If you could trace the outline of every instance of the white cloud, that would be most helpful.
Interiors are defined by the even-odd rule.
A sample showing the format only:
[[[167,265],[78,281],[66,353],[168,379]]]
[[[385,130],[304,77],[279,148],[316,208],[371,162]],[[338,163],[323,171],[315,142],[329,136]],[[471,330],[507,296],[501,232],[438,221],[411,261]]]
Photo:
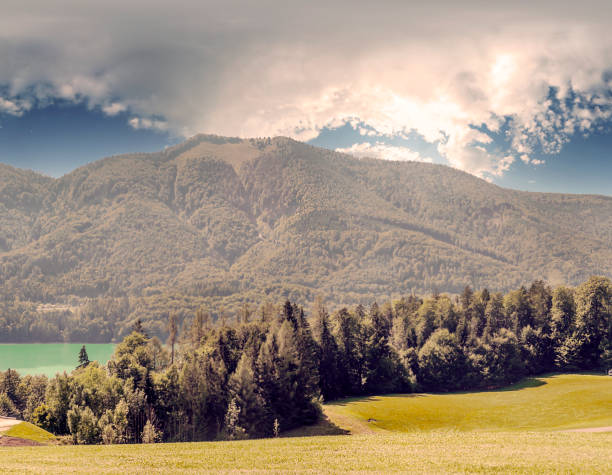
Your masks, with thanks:
[[[511,157],[532,157],[540,150],[556,154],[574,132],[587,134],[611,116],[612,101],[607,93],[612,85],[604,76],[612,66],[612,37],[609,33],[612,5],[606,1],[563,3],[547,1],[511,5],[507,2],[386,2],[382,4],[355,0],[301,2],[173,1],[172,6],[160,0],[88,2],[65,0],[59,2],[4,0],[0,20],[0,73],[1,109],[17,115],[25,109],[17,101],[43,102],[55,97],[84,101],[110,115],[129,110],[134,128],[157,128],[184,135],[202,132],[244,136],[287,135],[306,140],[315,137],[323,127],[354,123],[363,124],[362,135],[380,134],[401,137],[413,132],[438,145],[439,152],[451,165],[481,176],[496,176],[508,169]],[[506,124],[510,150],[497,151],[490,147],[490,133],[501,131]],[[551,86],[557,90],[557,101],[548,97]]]
[[[365,143],[358,143],[346,148],[336,148],[336,152],[346,153],[361,158],[365,157],[396,161],[406,161],[433,162],[432,158],[423,157],[417,152],[409,148],[401,146],[395,146],[379,142],[374,144]]]
[[[133,128],[137,130],[144,129],[154,129],[163,131],[168,130],[168,126],[167,122],[160,120],[151,119],[147,118],[134,117],[128,120],[128,124]]]
[[[116,102],[114,102],[109,104],[102,106],[102,111],[106,114],[110,116],[114,116],[118,114],[127,110],[127,108],[124,104]]]
[[[30,103],[27,101],[11,100],[0,97],[0,113],[4,113],[16,116],[20,116],[27,110],[31,107]]]

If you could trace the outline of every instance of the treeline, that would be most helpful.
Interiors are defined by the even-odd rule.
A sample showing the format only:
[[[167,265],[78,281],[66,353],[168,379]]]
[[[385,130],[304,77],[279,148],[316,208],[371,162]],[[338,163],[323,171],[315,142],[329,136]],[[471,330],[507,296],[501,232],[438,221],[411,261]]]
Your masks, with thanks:
[[[112,341],[122,330],[121,325],[130,312],[130,303],[127,297],[121,298],[104,298],[88,299],[83,303],[73,307],[66,305],[39,305],[14,299],[0,300],[0,343],[65,342],[74,342],[105,343]]]
[[[526,376],[551,371],[591,370],[612,367],[612,283],[608,278],[594,277],[577,288],[551,288],[539,281],[504,295],[466,288],[460,296],[434,295],[425,299],[412,296],[378,306],[343,308],[330,315],[319,300],[311,317],[307,318],[302,308],[287,301],[282,307],[265,304],[255,313],[245,306],[234,323],[221,320],[212,326],[208,313],[200,311],[180,327],[174,314],[168,321],[169,340],[166,347],[139,326],[119,344],[106,367],[90,362],[82,351],[79,368],[69,374],[58,375],[49,381],[43,377],[21,377],[11,370],[0,376],[0,414],[18,415],[57,434],[70,435],[75,443],[114,443],[224,439],[270,436],[317,420],[320,414],[319,403],[337,398],[389,392],[434,391],[500,387]]]

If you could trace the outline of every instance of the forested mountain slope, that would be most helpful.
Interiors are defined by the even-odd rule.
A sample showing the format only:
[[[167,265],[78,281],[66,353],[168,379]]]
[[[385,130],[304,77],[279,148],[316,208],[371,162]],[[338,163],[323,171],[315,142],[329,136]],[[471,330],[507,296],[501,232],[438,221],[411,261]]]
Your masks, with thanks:
[[[538,278],[557,284],[576,284],[594,274],[612,276],[612,197],[519,192],[501,188],[449,167],[419,163],[358,159],[284,138],[245,140],[198,135],[184,143],[157,153],[111,157],[82,167],[56,180],[0,164],[0,290],[3,300],[57,303],[78,302],[85,298],[131,296],[150,300],[169,292],[233,310],[244,301],[287,298],[308,304],[318,292],[330,301],[347,304],[435,290],[458,293],[466,284],[504,291]]]

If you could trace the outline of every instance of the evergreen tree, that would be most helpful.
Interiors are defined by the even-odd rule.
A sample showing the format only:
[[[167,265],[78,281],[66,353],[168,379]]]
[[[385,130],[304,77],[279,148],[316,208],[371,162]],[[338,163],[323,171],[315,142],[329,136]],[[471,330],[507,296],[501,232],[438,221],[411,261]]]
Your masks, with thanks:
[[[174,364],[175,352],[175,346],[177,338],[177,327],[176,314],[172,311],[169,316],[168,327],[168,342],[171,347],[171,365]]]
[[[0,392],[0,416],[7,417],[19,417],[19,412],[14,403],[8,396],[5,392]]]
[[[295,315],[294,308],[294,307],[288,299],[284,304],[283,307],[282,315],[282,319],[291,323],[294,329],[297,328],[297,319]]]
[[[459,319],[455,308],[450,298],[445,295],[441,295],[436,300],[435,309],[435,328],[446,328],[449,332],[454,333],[457,327]]]
[[[474,298],[474,293],[470,286],[468,284],[464,289],[460,297],[461,309],[465,312],[467,312],[470,308],[473,302]]]
[[[299,390],[305,394],[301,397],[310,398],[314,396],[319,396],[319,379],[320,349],[312,334],[309,322],[306,318],[305,313],[302,307],[298,307],[295,311],[297,322],[297,327],[295,331],[295,336],[296,348],[298,356],[298,366]]]
[[[230,395],[239,410],[237,418],[237,426],[243,428],[246,434],[251,437],[255,437],[269,435],[261,421],[266,419],[266,410],[265,401],[259,392],[256,380],[254,369],[255,365],[249,353],[245,352],[242,356],[235,371],[230,378],[228,383]]]
[[[204,365],[204,356],[199,352],[195,352],[197,353],[185,355],[178,382],[180,406],[185,415],[185,419],[183,422],[182,432],[189,435],[187,440],[198,440],[204,437],[205,434],[209,432],[206,426],[206,417],[208,393],[208,386],[205,372],[201,369]]]
[[[339,357],[338,346],[331,332],[331,325],[329,315],[322,301],[318,300],[315,304],[315,314],[314,337],[320,348],[319,371],[319,386],[323,397],[326,402],[337,398],[341,395],[341,389],[338,383],[339,361]]]
[[[509,327],[504,311],[502,294],[496,293],[491,296],[487,303],[485,311],[486,326],[485,327],[484,334],[489,337],[493,335],[503,328],[509,328]]]
[[[421,347],[435,330],[437,304],[435,299],[431,298],[432,299],[425,299],[420,307],[418,311],[417,317],[416,330],[418,346]]]
[[[201,308],[196,311],[193,322],[191,330],[191,342],[194,347],[199,346],[204,335],[204,329],[205,325],[208,320],[208,315]]]
[[[84,344],[80,350],[78,360],[79,360],[79,364],[76,368],[81,368],[86,366],[89,365],[90,361],[87,353],[85,345]]]
[[[147,336],[145,332],[142,323],[142,321],[139,317],[134,324],[132,328],[132,331],[144,335],[145,337]]]
[[[470,339],[474,341],[480,337],[482,337],[487,323],[487,319],[485,315],[486,308],[490,298],[490,294],[486,288],[474,298],[468,314],[471,316],[469,323],[469,327]]]
[[[296,335],[290,320],[285,320],[280,324],[273,327],[261,348],[257,363],[258,382],[262,391],[262,395],[267,403],[269,421],[276,419],[286,431],[306,421],[313,422],[318,418],[318,410],[314,399],[316,395],[316,386],[312,386],[309,376],[300,371],[300,357],[297,350]]]
[[[243,439],[246,435],[246,430],[239,425],[239,417],[241,412],[241,408],[237,405],[235,399],[231,398],[224,420],[224,429],[223,431],[226,439],[230,440]]]
[[[391,392],[401,385],[401,381],[398,377],[398,372],[399,362],[397,356],[390,347],[389,342],[391,330],[391,323],[380,311],[378,306],[375,302],[371,308],[369,313],[369,317],[366,328],[366,345],[364,381],[364,390],[369,393],[382,392]]]
[[[241,307],[238,314],[238,319],[239,323],[241,323],[245,324],[249,323],[252,312],[251,308],[248,303],[244,302]]]
[[[534,321],[532,317],[532,312],[528,294],[524,286],[520,288],[521,289],[508,293],[504,298],[504,306],[506,315],[507,315],[509,326],[515,333],[519,333],[525,327],[534,325]]]
[[[148,419],[143,428],[141,436],[141,440],[143,444],[147,444],[156,443],[161,440],[161,436],[159,432],[151,422]]]
[[[334,314],[334,336],[338,346],[339,354],[339,359],[338,384],[341,389],[341,394],[346,395],[356,395],[361,393],[362,389],[362,374],[363,370],[364,354],[362,342],[362,327],[357,317],[350,314],[345,307]]]

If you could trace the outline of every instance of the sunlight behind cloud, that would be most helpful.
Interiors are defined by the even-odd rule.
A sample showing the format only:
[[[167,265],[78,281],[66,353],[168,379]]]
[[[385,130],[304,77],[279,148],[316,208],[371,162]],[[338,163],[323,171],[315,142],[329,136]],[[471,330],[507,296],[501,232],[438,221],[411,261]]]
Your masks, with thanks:
[[[493,5],[442,3],[425,7],[406,4],[393,5],[393,14],[363,2],[320,3],[324,15],[312,4],[305,6],[267,2],[255,5],[227,2],[178,2],[171,9],[161,2],[111,2],[89,7],[73,0],[66,0],[63,7],[72,14],[59,17],[46,2],[35,2],[37,15],[16,0],[6,3],[7,14],[0,22],[3,32],[0,53],[5,60],[0,76],[0,109],[11,114],[60,98],[99,107],[110,116],[126,111],[131,127],[167,130],[182,137],[202,132],[242,136],[286,135],[302,140],[314,139],[323,130],[357,120],[380,139],[415,133],[436,147],[448,164],[482,177],[501,176],[515,160],[538,164],[531,156],[538,153],[558,153],[575,131],[587,135],[610,119],[612,101],[606,73],[612,65],[612,42],[602,10],[611,9],[605,1],[562,9],[550,2],[519,9]],[[507,144],[491,143],[502,128]],[[11,27],[9,20],[24,25],[20,30]],[[112,21],[120,10],[125,22]],[[166,21],[169,14],[178,21]]]
[[[427,157],[423,157],[417,152],[407,147],[389,145],[380,142],[373,144],[364,142],[362,143],[354,144],[350,147],[344,148],[337,148],[335,151],[350,154],[359,158],[365,157],[382,159],[396,161],[415,161],[433,163],[433,159]]]

